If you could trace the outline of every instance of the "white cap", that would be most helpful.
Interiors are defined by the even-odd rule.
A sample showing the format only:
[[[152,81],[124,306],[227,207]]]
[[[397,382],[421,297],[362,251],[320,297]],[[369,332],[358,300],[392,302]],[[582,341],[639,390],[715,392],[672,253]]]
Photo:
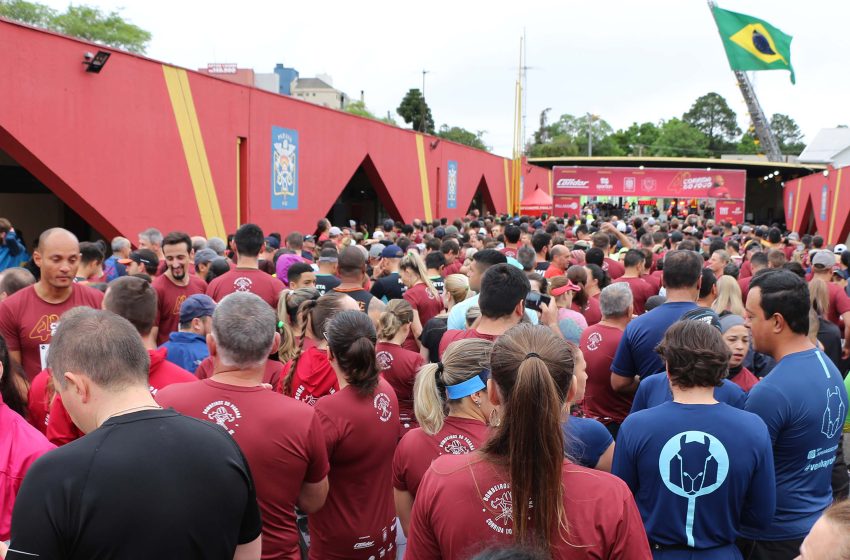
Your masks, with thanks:
[[[385,235],[383,231],[379,229],[377,231],[376,229],[372,235],[372,238],[378,240],[384,239]]]
[[[834,254],[839,255],[845,251],[847,250],[847,246],[844,244],[836,244],[833,250]]]
[[[621,221],[618,221],[616,225],[616,229],[620,232],[625,233],[627,229],[626,223]]]

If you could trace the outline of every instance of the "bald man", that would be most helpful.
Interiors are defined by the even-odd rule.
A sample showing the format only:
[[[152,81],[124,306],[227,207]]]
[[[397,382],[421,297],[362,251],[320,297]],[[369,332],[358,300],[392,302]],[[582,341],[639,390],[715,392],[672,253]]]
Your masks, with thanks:
[[[544,273],[544,278],[551,278],[564,275],[566,270],[569,266],[569,262],[570,252],[568,248],[562,245],[555,245],[550,248],[549,253],[551,257],[551,263]]]
[[[37,248],[33,255],[34,262],[41,270],[41,279],[32,285],[22,289],[0,302],[0,332],[7,344],[12,358],[22,365],[30,381],[46,366],[46,358],[52,336],[62,314],[69,309],[79,306],[86,306],[99,309],[104,295],[96,289],[74,283],[80,261],[79,241],[71,232],[61,228],[52,228],[41,234]]]

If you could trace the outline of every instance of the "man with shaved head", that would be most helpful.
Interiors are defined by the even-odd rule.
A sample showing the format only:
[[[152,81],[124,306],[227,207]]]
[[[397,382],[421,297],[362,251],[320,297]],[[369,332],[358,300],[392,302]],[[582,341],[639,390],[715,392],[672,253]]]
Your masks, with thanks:
[[[61,315],[66,311],[78,306],[100,308],[103,296],[98,290],[74,283],[80,262],[79,242],[74,234],[62,228],[52,228],[41,234],[37,248],[33,254],[34,263],[41,269],[41,276],[38,282],[20,290],[7,298],[0,303],[0,333],[6,341],[12,358],[22,365],[30,381],[46,366],[46,358],[51,340]]]

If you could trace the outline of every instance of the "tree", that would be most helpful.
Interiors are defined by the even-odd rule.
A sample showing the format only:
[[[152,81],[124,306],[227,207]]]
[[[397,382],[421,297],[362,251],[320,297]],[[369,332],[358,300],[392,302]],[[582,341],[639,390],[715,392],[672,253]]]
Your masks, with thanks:
[[[724,150],[729,150],[736,138],[741,132],[737,124],[737,118],[735,113],[721,95],[712,92],[698,98],[691,107],[689,111],[684,114],[682,120],[703,133],[708,140],[708,148],[715,156],[719,156]]]
[[[803,140],[803,135],[799,127],[793,118],[785,114],[775,113],[770,120],[770,126],[780,146],[780,150],[785,154],[795,155],[799,155],[805,147]]]
[[[761,152],[760,143],[759,139],[755,135],[752,125],[748,130],[743,133],[737,145],[736,153],[741,154],[757,154]]]
[[[658,137],[659,133],[659,128],[654,123],[648,122],[640,124],[635,122],[627,129],[621,129],[614,133],[611,137],[618,147],[622,154],[633,156],[641,156],[649,152],[649,148],[654,144]]]
[[[80,5],[70,5],[65,12],[59,12],[45,5],[24,0],[0,0],[0,16],[5,17],[68,35],[137,53],[144,53],[151,38],[151,33],[124,20],[116,10],[106,13],[95,7]]]
[[[406,123],[411,125],[411,128],[432,134],[435,132],[435,124],[430,110],[421,92],[418,88],[411,88],[404,97],[400,105],[397,109],[397,113],[401,116]]]
[[[593,155],[622,155],[622,151],[617,143],[611,137],[613,129],[605,120],[596,115],[575,116],[568,114],[564,114],[556,121],[549,125],[547,117],[549,108],[541,112],[540,127],[534,134],[532,143],[527,146],[526,150],[529,155],[536,157],[548,157],[586,155],[588,151],[588,137],[592,139],[592,148]]]
[[[441,138],[462,144],[485,151],[489,151],[490,147],[484,143],[483,138],[485,131],[478,131],[474,133],[463,128],[455,126],[451,127],[446,124],[441,126],[437,136]]]
[[[364,102],[359,100],[348,102],[345,108],[346,112],[359,116],[373,119],[377,119],[375,115],[369,111]]]
[[[678,119],[674,118],[660,124],[658,137],[649,149],[649,155],[655,156],[678,157],[704,157],[710,154],[708,137],[702,132],[688,123]]]

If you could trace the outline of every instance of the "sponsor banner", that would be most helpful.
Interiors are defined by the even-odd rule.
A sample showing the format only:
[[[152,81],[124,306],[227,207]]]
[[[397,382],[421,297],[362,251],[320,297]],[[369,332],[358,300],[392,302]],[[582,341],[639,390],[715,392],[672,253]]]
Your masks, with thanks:
[[[553,173],[553,193],[557,196],[606,196],[676,198],[744,199],[746,187],[746,172],[742,170],[668,169],[656,168],[650,169],[607,167],[571,167],[555,166]]]
[[[821,195],[820,220],[825,223],[827,219],[827,203],[829,196],[829,188],[827,183],[822,186]]]
[[[716,218],[719,220],[727,220],[736,224],[744,223],[744,213],[745,205],[744,201],[734,200],[718,200],[716,204]]]
[[[569,216],[578,216],[581,212],[581,207],[580,197],[570,197],[556,196],[554,199],[554,209],[553,214],[560,216],[565,214]]]
[[[272,161],[271,170],[271,208],[277,210],[298,210],[298,131],[279,127],[272,127],[271,157]]]
[[[447,164],[447,189],[446,193],[447,199],[446,207],[449,209],[453,209],[457,207],[458,179],[458,165],[457,161],[449,160]]]

